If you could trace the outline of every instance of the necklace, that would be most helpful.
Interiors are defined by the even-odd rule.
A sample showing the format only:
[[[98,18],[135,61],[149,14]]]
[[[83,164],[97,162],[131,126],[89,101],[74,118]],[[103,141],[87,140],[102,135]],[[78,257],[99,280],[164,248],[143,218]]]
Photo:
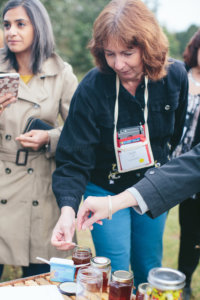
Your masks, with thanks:
[[[188,74],[189,79],[197,86],[200,87],[200,82],[197,81],[197,79],[196,81],[192,75],[192,70],[190,70]]]

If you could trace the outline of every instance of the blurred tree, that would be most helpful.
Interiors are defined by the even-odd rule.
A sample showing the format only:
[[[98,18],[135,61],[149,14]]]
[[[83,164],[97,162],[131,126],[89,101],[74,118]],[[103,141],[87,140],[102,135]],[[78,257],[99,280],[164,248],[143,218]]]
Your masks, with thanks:
[[[77,74],[86,72],[93,67],[93,61],[90,52],[86,49],[89,41],[92,35],[92,26],[95,19],[99,13],[110,0],[40,0],[45,6],[50,16],[52,23],[55,36],[56,46],[56,51],[61,55],[63,59],[71,63],[74,69]],[[164,30],[169,40],[170,46],[170,56],[181,59],[183,51],[190,38],[198,28],[196,25],[191,25],[186,32],[170,33],[165,27]],[[146,5],[156,14],[159,6],[159,0],[143,0]],[[2,13],[2,9],[7,0],[0,0],[0,13]]]
[[[88,43],[91,38],[92,34],[92,29],[93,23],[99,13],[103,8],[109,1],[107,0],[83,0],[85,1],[77,0],[72,0],[70,8],[70,13],[71,21],[68,28],[66,30],[66,34],[68,42],[70,41],[67,46],[70,60],[75,69],[79,70],[79,72],[84,72],[88,70],[93,67],[92,58],[90,52],[86,49]]]
[[[174,33],[170,33],[165,26],[164,28],[163,26],[163,30],[167,37],[169,42],[169,55],[174,58],[178,59],[182,59],[180,49],[180,44],[176,37],[176,36]]]
[[[176,33],[175,34],[176,39],[179,41],[179,50],[182,58],[182,55],[184,51],[187,44],[196,31],[200,28],[194,24],[190,26],[187,30],[188,31],[184,31]]]

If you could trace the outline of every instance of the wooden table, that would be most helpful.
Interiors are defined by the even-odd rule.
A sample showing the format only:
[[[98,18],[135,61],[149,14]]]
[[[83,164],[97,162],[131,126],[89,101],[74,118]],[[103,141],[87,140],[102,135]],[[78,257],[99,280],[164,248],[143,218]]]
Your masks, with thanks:
[[[58,285],[59,283],[60,282],[56,282],[50,281],[50,273],[45,273],[39,275],[23,278],[18,279],[10,281],[0,283],[0,287],[11,286],[15,287],[18,286],[24,286],[43,285]],[[76,300],[76,296],[69,296],[71,297],[62,294],[64,300]],[[102,300],[108,300],[108,294],[106,293],[102,293]],[[132,300],[133,300],[136,298],[133,296]]]
[[[11,286],[15,287],[18,286],[24,286],[43,285],[56,285],[60,284],[60,282],[56,282],[50,281],[50,273],[44,273],[44,274],[23,278],[18,279],[10,281],[0,283],[0,287]],[[62,294],[64,300],[75,300],[76,298],[76,296],[69,296],[71,297]],[[108,294],[104,293],[102,295],[102,300],[108,300]]]

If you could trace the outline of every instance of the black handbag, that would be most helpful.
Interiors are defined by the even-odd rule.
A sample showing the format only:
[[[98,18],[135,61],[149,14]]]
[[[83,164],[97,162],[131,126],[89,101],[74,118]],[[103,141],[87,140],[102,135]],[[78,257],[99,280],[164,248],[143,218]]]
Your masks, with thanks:
[[[40,119],[32,117],[31,116],[28,120],[23,133],[27,132],[31,130],[49,130],[53,129],[53,126],[52,126],[45,122]]]

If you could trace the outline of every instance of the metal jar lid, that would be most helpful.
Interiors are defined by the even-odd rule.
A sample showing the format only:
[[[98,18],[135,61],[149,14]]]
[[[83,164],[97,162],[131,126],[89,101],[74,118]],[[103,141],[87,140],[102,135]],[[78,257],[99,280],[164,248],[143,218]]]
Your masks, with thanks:
[[[148,275],[148,281],[151,285],[152,286],[158,289],[166,291],[167,290],[178,290],[183,288],[185,284],[185,282],[186,276],[181,272],[180,271],[169,268],[155,268],[151,270],[150,271]]]
[[[133,280],[133,273],[128,271],[120,270],[113,272],[112,277],[112,281],[115,281],[123,283],[131,283]]]
[[[76,295],[77,285],[77,283],[75,282],[63,282],[59,284],[58,287],[61,293],[65,295],[72,296],[72,295]]]
[[[110,259],[106,257],[97,256],[92,258],[91,257],[90,264],[91,262],[91,266],[95,267],[100,269],[107,268],[111,265],[111,261]]]
[[[146,291],[149,286],[149,283],[142,283],[138,285],[138,289],[139,293],[145,295]]]

